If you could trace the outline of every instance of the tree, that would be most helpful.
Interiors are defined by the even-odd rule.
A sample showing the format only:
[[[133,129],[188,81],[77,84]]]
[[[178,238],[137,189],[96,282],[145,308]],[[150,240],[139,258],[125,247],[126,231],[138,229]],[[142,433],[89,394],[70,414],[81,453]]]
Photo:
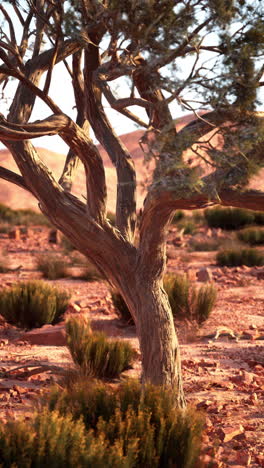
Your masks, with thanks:
[[[105,274],[112,285],[119,290],[127,304],[135,321],[142,354],[143,380],[157,384],[174,386],[179,404],[184,405],[179,350],[172,315],[162,281],[166,263],[166,229],[176,209],[194,210],[217,204],[263,210],[264,193],[248,189],[249,178],[261,167],[263,159],[263,114],[257,110],[259,91],[263,85],[263,29],[261,2],[250,0],[75,0],[66,1],[45,0],[11,0],[2,2],[0,9],[3,19],[0,44],[0,79],[3,86],[12,78],[17,81],[17,88],[8,114],[0,119],[0,139],[10,151],[22,175],[0,168],[1,177],[30,191],[38,200],[42,211],[65,236]],[[137,215],[136,206],[136,176],[133,159],[114,131],[105,110],[106,102],[124,117],[131,119],[146,130],[141,142],[148,158],[154,158],[155,168],[140,218],[138,246],[134,242]],[[37,137],[57,134],[68,144],[69,150],[61,177],[57,182],[40,158],[30,139]],[[77,112],[76,120],[65,114],[52,99],[49,94],[54,68],[61,61],[71,77]],[[90,127],[108,154],[117,171],[116,227],[107,221],[105,173],[101,156],[89,134]],[[87,199],[86,204],[71,194],[72,181],[78,160],[82,163],[86,177]],[[193,114],[193,121],[177,132],[171,112],[173,102]],[[41,121],[29,122],[38,96],[53,113]],[[127,82],[127,97],[115,97],[114,82],[121,78]],[[130,110],[131,106],[145,110],[145,120]],[[44,86],[40,87],[40,79],[45,76]]]

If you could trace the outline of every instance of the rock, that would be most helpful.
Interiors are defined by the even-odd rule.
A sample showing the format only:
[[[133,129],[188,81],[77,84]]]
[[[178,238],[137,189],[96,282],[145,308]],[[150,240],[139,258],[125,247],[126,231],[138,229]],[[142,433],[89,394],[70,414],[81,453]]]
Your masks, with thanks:
[[[76,303],[70,303],[67,308],[67,314],[71,314],[72,312],[72,314],[79,313],[81,311],[81,307]]]
[[[264,270],[260,271],[257,271],[256,276],[257,276],[257,280],[263,280],[264,278]]]
[[[33,344],[49,346],[66,346],[67,343],[66,338],[65,325],[45,325],[43,327],[28,331],[21,336],[19,340],[25,340],[30,343]]]
[[[58,244],[60,243],[61,237],[61,233],[56,229],[51,229],[49,232],[48,241],[49,243]]]
[[[9,239],[20,240],[20,230],[19,228],[15,228],[11,230],[10,230],[8,234]]]
[[[244,427],[240,424],[241,425],[232,426],[228,426],[221,428],[219,433],[220,437],[223,442],[228,442],[234,438],[235,437],[243,433],[244,431]]]
[[[201,268],[197,273],[197,280],[201,282],[209,282],[213,281],[213,276],[211,271],[207,268]]]

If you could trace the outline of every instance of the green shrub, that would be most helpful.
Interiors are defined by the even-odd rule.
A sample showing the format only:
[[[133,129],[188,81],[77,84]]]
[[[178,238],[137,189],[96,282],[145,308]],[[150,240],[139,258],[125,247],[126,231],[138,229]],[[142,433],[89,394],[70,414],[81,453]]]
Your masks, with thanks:
[[[173,316],[178,319],[186,319],[197,322],[200,325],[208,318],[215,304],[217,295],[215,286],[213,284],[205,285],[197,290],[191,283],[186,275],[179,275],[167,274],[164,279],[164,287],[167,293],[172,310]]]
[[[226,230],[237,230],[247,225],[254,223],[255,216],[253,211],[245,210],[237,208],[223,208],[218,207],[214,208],[205,210],[205,216],[208,226],[212,228],[220,228]]]
[[[130,344],[119,340],[108,340],[104,333],[96,332],[92,333],[88,323],[72,317],[68,320],[66,324],[67,340],[68,346],[74,362],[80,367],[84,375],[92,375],[101,378],[112,378],[117,377],[125,370],[129,368],[133,360],[135,353]]]
[[[61,237],[61,242],[60,242],[62,249],[63,247],[64,252],[69,253],[75,250],[77,250],[76,249],[68,238],[64,236]]]
[[[255,249],[226,249],[219,252],[216,257],[217,264],[221,266],[230,266],[228,267],[245,265],[248,266],[259,266],[264,264],[264,258],[263,254]]]
[[[5,205],[0,202],[0,221],[13,225],[33,225],[31,224],[50,226],[49,220],[41,213],[36,212],[30,209],[20,209],[14,210]]]
[[[0,291],[0,314],[10,323],[19,327],[31,329],[31,328],[40,327],[45,324],[58,323],[65,312],[68,304],[69,298],[68,294],[40,281],[29,281],[15,284],[10,288],[7,288]]]
[[[128,308],[121,294],[116,290],[111,290],[110,292],[113,304],[116,310],[118,317],[122,320],[127,324],[134,324],[134,321]]]
[[[193,468],[199,466],[198,458],[200,450],[203,422],[201,416],[192,409],[180,410],[175,407],[175,396],[174,392],[157,386],[145,385],[143,391],[139,383],[135,381],[130,381],[123,383],[116,389],[101,383],[94,383],[81,381],[64,390],[53,390],[48,404],[51,411],[57,410],[61,415],[70,414],[77,420],[82,419],[88,432],[92,430],[96,438],[101,438],[112,447],[117,444],[126,460],[126,467],[160,467]]]
[[[56,411],[51,412],[45,409],[33,416],[32,419],[26,422],[13,420],[1,425],[0,432],[0,465],[4,468],[19,468],[43,467],[62,468],[91,467],[95,468],[114,467],[126,468],[127,464],[125,463],[126,457],[121,456],[121,447],[117,444],[112,447],[106,442],[102,436],[95,437],[92,431],[87,431],[81,420],[75,420],[69,415],[61,415]]]
[[[192,239],[190,242],[190,247],[192,251],[198,251],[202,252],[209,251],[214,251],[218,249],[219,245],[219,241],[215,239],[199,240]]]
[[[251,227],[253,228],[248,228],[241,231],[237,233],[237,236],[239,240],[251,245],[259,245],[264,244],[264,230],[255,228]]]
[[[194,234],[195,230],[196,232],[197,227],[196,223],[191,219],[185,219],[182,221],[180,221],[178,225],[179,229],[184,229],[183,233],[186,234]]]
[[[185,217],[185,215],[183,211],[181,210],[176,210],[174,214],[172,219],[171,224],[176,224]]]
[[[98,281],[102,281],[104,279],[98,270],[91,264],[87,261],[86,265],[84,269],[81,274],[79,274],[77,278],[88,282]]]
[[[68,276],[69,276],[68,267],[67,263],[61,258],[55,255],[51,255],[47,256],[42,255],[37,257],[36,262],[36,266],[38,270],[42,273],[44,278],[51,280],[55,280],[60,278],[64,278]]]

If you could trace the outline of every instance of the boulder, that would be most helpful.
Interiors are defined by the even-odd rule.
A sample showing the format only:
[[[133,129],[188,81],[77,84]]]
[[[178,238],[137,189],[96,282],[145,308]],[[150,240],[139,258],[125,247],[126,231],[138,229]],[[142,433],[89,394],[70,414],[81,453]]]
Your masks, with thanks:
[[[213,276],[211,271],[207,268],[201,268],[197,273],[197,280],[201,282],[209,282],[213,281]]]
[[[66,338],[65,324],[59,324],[57,325],[45,325],[40,328],[34,329],[24,333],[19,339],[29,342],[31,344],[50,346],[66,346],[67,343]]]

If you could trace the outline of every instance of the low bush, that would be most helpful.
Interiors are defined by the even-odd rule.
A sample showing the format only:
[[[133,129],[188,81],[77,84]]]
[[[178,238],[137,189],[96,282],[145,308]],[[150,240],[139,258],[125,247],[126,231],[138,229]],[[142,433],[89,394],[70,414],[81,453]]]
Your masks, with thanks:
[[[67,308],[69,300],[69,295],[65,292],[59,290],[41,281],[29,281],[15,284],[11,287],[0,291],[0,314],[10,323],[19,327],[30,329],[40,327],[45,324],[53,324],[58,323],[65,312]]]
[[[214,208],[205,210],[205,216],[208,226],[212,228],[220,228],[226,230],[236,230],[240,229],[245,226],[259,222],[263,223],[262,219],[264,219],[264,214],[257,212],[242,209],[238,208],[223,208],[218,207]]]
[[[37,257],[36,262],[36,266],[38,270],[42,273],[44,278],[51,280],[55,280],[60,278],[64,278],[68,276],[69,275],[67,263],[61,258],[56,255],[51,255],[47,256],[42,255]]]
[[[198,289],[193,286],[186,275],[179,275],[167,274],[164,279],[164,287],[167,293],[172,310],[173,316],[178,319],[185,319],[196,322],[200,325],[206,320],[207,320],[215,304],[217,293],[215,286],[211,284],[206,285]]]
[[[241,231],[237,233],[237,236],[239,240],[248,244],[253,245],[259,245],[264,244],[264,230],[255,228],[251,227],[253,228],[248,228]]]
[[[84,267],[83,271],[79,274],[77,278],[88,282],[98,281],[102,281],[104,279],[98,270],[91,264],[87,261],[85,266]]]
[[[75,251],[73,250],[77,250],[76,249],[68,238],[64,236],[61,237],[61,241],[60,243],[62,248],[65,253],[69,253]]]
[[[30,209],[19,209],[15,210],[10,208],[4,204],[0,203],[0,221],[13,225],[42,225],[49,226],[51,225],[48,219],[41,213],[36,212]]]
[[[174,214],[171,222],[172,224],[176,224],[185,217],[185,215],[183,211],[181,210],[176,210]]]
[[[110,467],[128,467],[125,463],[126,457],[122,456],[121,448],[117,444],[113,447],[100,435],[96,438],[92,431],[86,431],[84,424],[81,420],[74,420],[71,415],[61,415],[56,411],[51,412],[45,409],[32,417],[29,421],[10,421],[0,426],[0,463],[1,467],[6,468],[12,467],[17,468],[45,467],[60,468],[92,467],[97,468]]]
[[[200,240],[192,239],[191,238],[190,245],[190,249],[193,251],[198,251],[202,252],[209,251],[213,251],[218,250],[219,246],[219,241],[215,239]]]
[[[259,266],[264,264],[264,257],[262,253],[255,249],[226,249],[219,252],[216,257],[217,264],[221,266],[229,266],[229,267],[245,265],[248,266]]]
[[[122,320],[127,324],[134,324],[134,321],[128,308],[121,294],[116,290],[111,290],[110,292],[113,304],[116,310],[118,317]]]
[[[129,368],[133,360],[135,353],[130,344],[119,340],[108,340],[104,333],[98,332],[91,333],[89,323],[72,317],[66,322],[67,341],[69,349],[75,364],[79,366],[84,375],[92,375],[99,378],[112,378],[117,377],[125,370]]]
[[[179,229],[183,229],[184,230],[183,233],[186,234],[194,234],[197,228],[197,226],[194,220],[190,219],[183,219],[183,221],[180,221],[178,224]]]
[[[167,467],[184,468],[199,467],[199,456],[203,423],[201,415],[192,409],[178,410],[175,405],[175,393],[160,387],[145,384],[143,392],[139,383],[135,381],[130,381],[123,383],[118,387],[113,388],[101,383],[80,381],[72,384],[70,388],[63,390],[54,388],[48,403],[50,411],[57,411],[63,416],[69,414],[78,421],[81,417],[88,432],[92,430],[96,439],[105,441],[108,447],[118,446],[120,456],[125,457],[125,465],[114,465],[128,468],[137,467]]]

